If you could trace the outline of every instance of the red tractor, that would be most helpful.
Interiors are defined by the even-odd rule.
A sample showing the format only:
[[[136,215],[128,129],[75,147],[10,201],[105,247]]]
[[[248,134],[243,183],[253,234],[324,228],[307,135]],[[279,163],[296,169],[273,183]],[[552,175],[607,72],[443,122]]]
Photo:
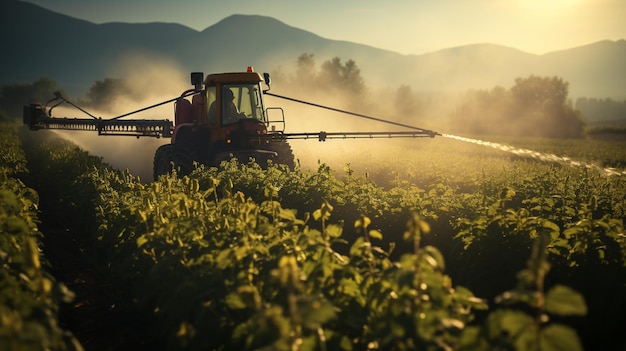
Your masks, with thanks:
[[[45,129],[86,130],[98,131],[98,135],[113,135],[161,137],[171,137],[171,143],[160,146],[156,151],[154,159],[154,180],[175,168],[179,175],[186,175],[194,169],[194,162],[216,167],[223,161],[235,158],[242,162],[253,160],[263,166],[270,161],[294,168],[294,157],[287,139],[317,139],[321,141],[334,138],[433,137],[440,134],[432,131],[328,107],[269,93],[270,78],[267,72],[262,76],[249,67],[247,72],[238,72],[211,74],[204,78],[204,74],[199,72],[191,73],[191,82],[194,88],[184,92],[178,97],[110,119],[97,118],[58,94],[44,105],[32,104],[24,108],[24,121],[32,130]],[[411,132],[324,132],[285,133],[285,120],[282,108],[269,108],[264,105],[263,94],[277,97],[412,129]],[[122,119],[127,116],[171,102],[175,103],[174,124],[170,120]],[[64,118],[52,117],[52,109],[63,103],[67,103],[87,114],[91,118]],[[51,108],[47,105],[58,100]],[[264,83],[268,89],[262,89]]]
[[[191,102],[183,97],[191,91],[186,92],[176,101],[175,114],[175,126],[170,144],[163,145],[157,149],[154,161],[154,174],[155,178],[172,170],[172,162],[183,175],[193,170],[193,162],[216,166],[221,162],[235,158],[243,162],[253,159],[263,166],[270,160],[276,163],[285,164],[293,168],[294,158],[290,147],[282,134],[284,127],[284,116],[281,112],[278,120],[271,121],[264,105],[262,83],[269,85],[269,75],[264,79],[257,73],[250,70],[246,72],[210,74],[204,80],[204,89],[201,89],[203,78],[201,73],[192,73],[192,83],[195,87]],[[268,127],[273,128],[268,135]]]

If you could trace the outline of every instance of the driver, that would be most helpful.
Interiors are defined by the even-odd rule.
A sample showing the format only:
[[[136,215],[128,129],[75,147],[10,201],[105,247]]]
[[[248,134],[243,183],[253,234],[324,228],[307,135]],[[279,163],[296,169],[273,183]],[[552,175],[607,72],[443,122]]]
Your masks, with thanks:
[[[223,98],[222,102],[223,110],[222,114],[223,118],[223,124],[229,124],[237,122],[239,119],[248,117],[244,112],[239,112],[234,102],[234,95],[231,89],[223,89]]]

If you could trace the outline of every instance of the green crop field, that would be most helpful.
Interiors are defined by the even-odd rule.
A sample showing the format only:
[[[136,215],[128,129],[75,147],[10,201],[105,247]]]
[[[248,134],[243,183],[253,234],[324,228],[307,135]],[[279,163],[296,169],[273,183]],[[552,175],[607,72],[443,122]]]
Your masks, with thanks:
[[[626,143],[591,140],[504,139],[481,136],[466,141],[451,136],[420,140],[333,141],[311,147],[296,142],[293,146],[300,165],[294,172],[277,164],[263,170],[255,164],[223,163],[220,168],[199,168],[187,177],[165,176],[151,183],[106,165],[102,160],[49,133],[28,131],[7,123],[3,126],[2,195],[0,263],[5,267],[0,285],[0,350],[119,350],[126,349],[183,350],[613,350],[626,348],[626,240],[623,225],[626,214]]]

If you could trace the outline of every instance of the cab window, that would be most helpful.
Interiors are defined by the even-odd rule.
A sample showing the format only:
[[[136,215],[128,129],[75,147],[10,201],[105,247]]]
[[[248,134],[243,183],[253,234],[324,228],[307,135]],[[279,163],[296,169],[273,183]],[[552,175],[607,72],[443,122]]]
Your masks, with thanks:
[[[259,99],[257,96],[258,92],[257,85],[251,84],[239,84],[235,85],[224,85],[222,89],[222,120],[224,125],[235,123],[242,118],[252,118],[259,119],[260,117],[257,106]]]
[[[208,122],[212,124],[213,124],[217,123],[216,106],[215,102],[216,100],[216,88],[214,87],[207,87],[206,90],[206,97],[207,105],[205,106],[209,106],[208,117]]]

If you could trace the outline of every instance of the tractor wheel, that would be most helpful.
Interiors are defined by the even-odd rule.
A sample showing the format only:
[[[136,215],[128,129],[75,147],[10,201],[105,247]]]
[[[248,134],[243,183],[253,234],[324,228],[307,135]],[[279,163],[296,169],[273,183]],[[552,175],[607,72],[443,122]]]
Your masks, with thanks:
[[[169,173],[174,169],[180,177],[187,175],[194,170],[195,153],[186,148],[176,144],[167,144],[159,147],[156,152],[155,155],[153,167],[154,175],[154,181],[158,180],[158,177]]]
[[[269,149],[276,152],[278,156],[274,159],[274,163],[287,165],[290,170],[294,170],[295,166],[294,154],[291,147],[288,142],[284,141],[276,142],[270,143]]]
[[[153,168],[153,172],[154,180],[157,181],[159,176],[167,174],[173,170],[174,164],[174,152],[172,144],[166,144],[159,147],[156,151],[154,159]]]
[[[193,151],[189,148],[178,144],[173,144],[174,148],[174,162],[178,176],[181,177],[185,176],[191,173],[195,169],[194,162],[199,161],[197,157],[197,153]]]

